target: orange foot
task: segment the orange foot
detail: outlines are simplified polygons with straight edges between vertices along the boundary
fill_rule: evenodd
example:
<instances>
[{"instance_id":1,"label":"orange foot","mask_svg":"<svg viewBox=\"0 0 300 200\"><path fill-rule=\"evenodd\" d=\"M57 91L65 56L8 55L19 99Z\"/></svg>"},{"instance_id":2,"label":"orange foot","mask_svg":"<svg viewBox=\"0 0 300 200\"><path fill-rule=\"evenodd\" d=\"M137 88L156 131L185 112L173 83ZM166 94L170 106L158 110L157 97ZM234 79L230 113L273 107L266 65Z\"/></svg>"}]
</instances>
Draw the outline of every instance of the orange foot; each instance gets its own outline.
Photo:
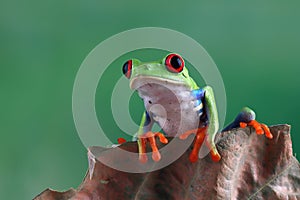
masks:
<instances>
[{"instance_id":1,"label":"orange foot","mask_svg":"<svg viewBox=\"0 0 300 200\"><path fill-rule=\"evenodd\" d=\"M257 134L265 134L267 138L272 139L273 137L273 136L270 131L267 125L260 123L255 120L251 120L251 121L247 123L243 122L240 122L240 127L245 128L247 126L252 126L255 130Z\"/></svg>"},{"instance_id":2,"label":"orange foot","mask_svg":"<svg viewBox=\"0 0 300 200\"><path fill-rule=\"evenodd\" d=\"M145 163L146 163L148 159L146 153L146 148L147 142L148 140L152 149L152 159L156 162L158 162L161 158L161 156L158 150L156 143L156 137L158 137L159 138L161 143L166 144L168 143L168 141L166 137L163 134L158 132L154 133L149 131L149 132L146 133L140 136L139 137L138 141L139 151L139 158L140 162Z\"/></svg>"},{"instance_id":3,"label":"orange foot","mask_svg":"<svg viewBox=\"0 0 300 200\"><path fill-rule=\"evenodd\" d=\"M118 138L118 140L117 138L118 144L122 144L126 142L126 139L122 138Z\"/></svg>"},{"instance_id":4,"label":"orange foot","mask_svg":"<svg viewBox=\"0 0 300 200\"><path fill-rule=\"evenodd\" d=\"M195 162L198 160L198 155L201 147L204 141L205 140L206 140L206 144L209 149L210 149L210 153L212 160L217 162L218 161L222 158L221 157L218 152L215 146L212 142L208 140L208 137L206 133L207 129L207 127L202 127L204 128L200 128L188 131L178 137L181 139L186 139L189 135L194 134L196 134L192 151L189 157L189 160L194 163Z\"/></svg>"}]
</instances>

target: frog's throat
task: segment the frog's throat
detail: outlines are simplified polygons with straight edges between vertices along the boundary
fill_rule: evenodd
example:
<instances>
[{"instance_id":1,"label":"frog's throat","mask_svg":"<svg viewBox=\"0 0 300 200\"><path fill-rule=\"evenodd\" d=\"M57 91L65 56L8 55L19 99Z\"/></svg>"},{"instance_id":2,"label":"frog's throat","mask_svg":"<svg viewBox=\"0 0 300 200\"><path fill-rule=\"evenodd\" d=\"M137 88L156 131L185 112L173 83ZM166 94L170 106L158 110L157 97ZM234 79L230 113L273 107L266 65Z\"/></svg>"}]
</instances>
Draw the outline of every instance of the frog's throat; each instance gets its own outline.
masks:
<instances>
[{"instance_id":1,"label":"frog's throat","mask_svg":"<svg viewBox=\"0 0 300 200\"><path fill-rule=\"evenodd\" d=\"M190 88L187 83L183 82L184 81L176 80L166 79L161 77L147 76L140 75L135 77L130 80L130 87L132 90L136 90L144 85L153 83L156 84L162 85L166 87L170 86L171 87L178 86L182 86L187 88L190 89Z\"/></svg>"}]
</instances>

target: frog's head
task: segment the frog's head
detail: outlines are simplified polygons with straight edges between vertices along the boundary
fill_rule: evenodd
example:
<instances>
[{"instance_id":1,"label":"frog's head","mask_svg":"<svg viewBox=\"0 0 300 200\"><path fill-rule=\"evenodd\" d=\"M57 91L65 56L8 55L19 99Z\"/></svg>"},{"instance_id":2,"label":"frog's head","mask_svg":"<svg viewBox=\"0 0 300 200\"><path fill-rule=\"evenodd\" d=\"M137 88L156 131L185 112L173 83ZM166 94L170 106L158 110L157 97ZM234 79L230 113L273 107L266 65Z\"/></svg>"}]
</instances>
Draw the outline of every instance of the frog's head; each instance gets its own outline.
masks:
<instances>
[{"instance_id":1,"label":"frog's head","mask_svg":"<svg viewBox=\"0 0 300 200\"><path fill-rule=\"evenodd\" d=\"M162 60L154 62L142 62L136 59L129 60L124 63L123 68L123 73L130 81L130 89L136 89L145 84L152 82L160 84L166 84L179 85L187 87L194 90L197 86L193 79L189 75L188 70L185 66L184 60L180 55L173 53L166 55Z\"/></svg>"}]
</instances>

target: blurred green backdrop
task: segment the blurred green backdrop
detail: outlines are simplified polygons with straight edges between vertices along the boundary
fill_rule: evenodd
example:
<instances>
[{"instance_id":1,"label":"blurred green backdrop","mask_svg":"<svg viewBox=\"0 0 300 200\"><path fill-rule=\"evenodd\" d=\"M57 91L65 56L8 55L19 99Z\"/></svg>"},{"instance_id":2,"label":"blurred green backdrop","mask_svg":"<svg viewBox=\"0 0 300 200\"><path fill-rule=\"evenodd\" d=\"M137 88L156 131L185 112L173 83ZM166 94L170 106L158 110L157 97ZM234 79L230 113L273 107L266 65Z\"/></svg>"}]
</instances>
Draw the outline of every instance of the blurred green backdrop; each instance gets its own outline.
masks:
<instances>
[{"instance_id":1,"label":"blurred green backdrop","mask_svg":"<svg viewBox=\"0 0 300 200\"><path fill-rule=\"evenodd\" d=\"M27 1L0 1L0 109L1 113L0 118L0 199L30 199L49 186L60 191L79 185L85 174L87 167L86 151L76 132L72 116L72 89L77 70L85 57L97 44L110 36L125 30L138 27L149 26L165 27L185 33L199 42L208 52L216 63L223 77L227 93L227 113L226 122L231 121L243 106L248 105L255 109L260 120L268 124L288 123L292 125L292 138L295 153L300 154L299 91L300 53L300 24L299 1L262 1L256 0L245 2L235 0L230 2L186 1L127 1L43 1L31 0ZM124 60L117 59L100 82L96 98L97 102L109 102L111 86L121 75L121 66ZM111 119L111 114L106 110L97 114L102 123L111 128L112 138L122 133ZM126 59L132 56L145 60L156 60L161 58L161 52L148 53L126 54L122 58ZM141 103L137 108L130 107L133 113L132 117L137 120L143 107ZM108 86L101 88L102 82ZM97 104L97 110L102 109Z\"/></svg>"}]
</instances>

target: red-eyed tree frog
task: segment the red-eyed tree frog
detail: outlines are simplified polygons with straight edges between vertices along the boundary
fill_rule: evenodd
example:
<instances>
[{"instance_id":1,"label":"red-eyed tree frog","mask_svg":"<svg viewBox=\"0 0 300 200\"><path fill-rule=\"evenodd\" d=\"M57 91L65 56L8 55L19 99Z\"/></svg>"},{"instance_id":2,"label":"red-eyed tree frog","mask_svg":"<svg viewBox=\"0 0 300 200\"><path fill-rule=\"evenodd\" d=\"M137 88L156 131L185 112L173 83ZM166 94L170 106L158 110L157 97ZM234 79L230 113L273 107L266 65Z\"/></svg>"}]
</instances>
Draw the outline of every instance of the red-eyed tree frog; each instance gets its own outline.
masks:
<instances>
[{"instance_id":1,"label":"red-eyed tree frog","mask_svg":"<svg viewBox=\"0 0 300 200\"><path fill-rule=\"evenodd\" d=\"M156 62L142 62L136 59L126 61L122 69L123 73L130 81L130 88L138 91L139 95L143 100L145 108L137 135L139 158L140 162L147 162L146 149L147 142L149 142L152 148L152 160L159 161L161 156L156 145L156 137L158 137L162 143L169 143L165 136L176 137L183 139L187 138L191 134L195 134L194 145L189 158L192 163L197 161L200 148L203 142L206 144L209 149L212 160L217 161L221 158L217 150L214 140L216 134L219 128L218 115L213 90L210 86L199 88L195 81L190 77L182 57L176 53L171 53L161 60ZM233 128L249 126L253 126L258 134L264 134L269 138L273 137L268 127L264 124L258 123L255 119L255 113L251 109L246 107L241 111L233 122L227 126L224 130L229 130ZM155 133L151 131L154 123L158 124L166 135L158 132ZM122 139L118 141L122 144Z\"/></svg>"}]
</instances>

